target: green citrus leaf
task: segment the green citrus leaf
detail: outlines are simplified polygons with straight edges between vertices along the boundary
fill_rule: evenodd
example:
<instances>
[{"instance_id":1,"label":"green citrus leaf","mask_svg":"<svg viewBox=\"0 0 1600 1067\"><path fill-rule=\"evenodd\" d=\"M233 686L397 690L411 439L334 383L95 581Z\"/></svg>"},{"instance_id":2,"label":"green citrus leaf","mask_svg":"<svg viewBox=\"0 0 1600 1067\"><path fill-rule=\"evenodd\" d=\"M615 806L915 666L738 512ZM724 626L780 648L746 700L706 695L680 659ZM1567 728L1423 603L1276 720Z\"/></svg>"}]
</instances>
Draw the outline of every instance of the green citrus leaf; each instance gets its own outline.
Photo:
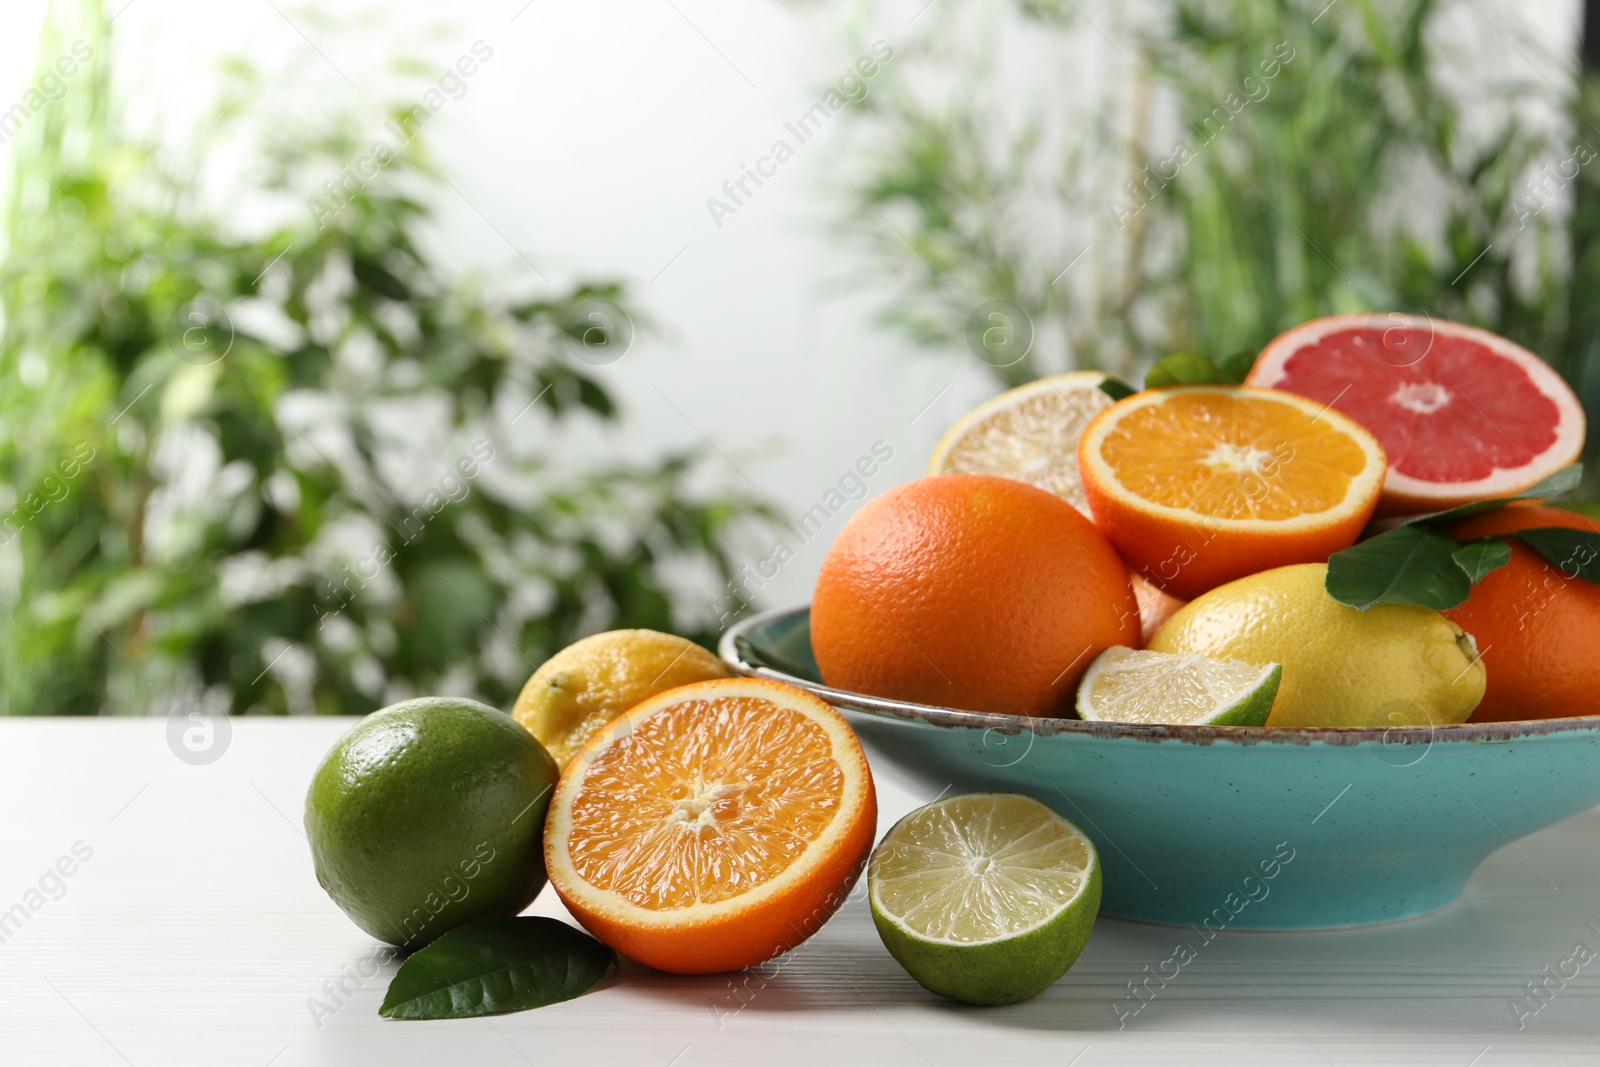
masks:
<instances>
[{"instance_id":1,"label":"green citrus leaf","mask_svg":"<svg viewBox=\"0 0 1600 1067\"><path fill-rule=\"evenodd\" d=\"M1583 464L1578 462L1556 471L1525 490L1513 496L1473 502L1442 511L1418 516L1408 519L1406 524L1443 525L1498 508L1511 501L1526 499L1552 499L1571 491L1579 485L1583 472Z\"/></svg>"},{"instance_id":2,"label":"green citrus leaf","mask_svg":"<svg viewBox=\"0 0 1600 1067\"><path fill-rule=\"evenodd\" d=\"M1329 595L1340 602L1362 610L1384 603L1412 604L1441 610L1459 605L1469 597L1472 583L1453 555L1460 546L1454 539L1422 526L1404 524L1330 556L1325 587Z\"/></svg>"},{"instance_id":3,"label":"green citrus leaf","mask_svg":"<svg viewBox=\"0 0 1600 1067\"><path fill-rule=\"evenodd\" d=\"M1224 383L1230 381L1213 361L1201 354L1192 352L1180 352L1166 356L1155 364L1146 375L1145 388L1154 388L1177 384Z\"/></svg>"},{"instance_id":4,"label":"green citrus leaf","mask_svg":"<svg viewBox=\"0 0 1600 1067\"><path fill-rule=\"evenodd\" d=\"M1600 583L1600 533L1561 527L1547 527L1521 530L1514 535L1558 568L1568 577L1580 577L1590 582Z\"/></svg>"},{"instance_id":5,"label":"green citrus leaf","mask_svg":"<svg viewBox=\"0 0 1600 1067\"><path fill-rule=\"evenodd\" d=\"M1098 388L1109 396L1114 401L1118 401L1134 394L1137 390L1118 378L1108 376L1099 384Z\"/></svg>"},{"instance_id":6,"label":"green citrus leaf","mask_svg":"<svg viewBox=\"0 0 1600 1067\"><path fill-rule=\"evenodd\" d=\"M1228 382L1237 383L1243 383L1256 362L1257 352L1244 350L1232 354L1226 357L1217 364L1218 368Z\"/></svg>"},{"instance_id":7,"label":"green citrus leaf","mask_svg":"<svg viewBox=\"0 0 1600 1067\"><path fill-rule=\"evenodd\" d=\"M477 919L450 931L406 959L391 982L379 1014L387 1018L415 1020L474 1017L526 1010L578 997L596 984L617 961L613 951L575 928L549 917L529 917Z\"/></svg>"},{"instance_id":8,"label":"green citrus leaf","mask_svg":"<svg viewBox=\"0 0 1600 1067\"><path fill-rule=\"evenodd\" d=\"M1510 546L1498 539L1486 539L1464 545L1452 553L1452 557L1473 585L1480 582L1484 576L1508 563L1511 557Z\"/></svg>"}]
</instances>

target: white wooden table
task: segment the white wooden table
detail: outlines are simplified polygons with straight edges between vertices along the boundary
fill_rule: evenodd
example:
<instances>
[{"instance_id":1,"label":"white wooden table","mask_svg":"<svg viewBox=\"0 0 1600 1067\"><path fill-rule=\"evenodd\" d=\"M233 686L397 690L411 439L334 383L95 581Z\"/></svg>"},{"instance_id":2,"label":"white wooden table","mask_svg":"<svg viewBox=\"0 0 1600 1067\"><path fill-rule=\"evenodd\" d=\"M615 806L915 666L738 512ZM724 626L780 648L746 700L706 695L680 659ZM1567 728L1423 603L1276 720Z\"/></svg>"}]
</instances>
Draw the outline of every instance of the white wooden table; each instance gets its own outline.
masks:
<instances>
[{"instance_id":1,"label":"white wooden table","mask_svg":"<svg viewBox=\"0 0 1600 1067\"><path fill-rule=\"evenodd\" d=\"M1074 970L1045 995L1019 1006L976 1010L942 1001L917 987L880 945L859 892L822 931L767 974L672 977L631 964L576 1001L494 1019L405 1023L382 1020L376 1011L394 967L317 887L299 821L305 788L316 762L352 720L238 720L223 756L199 767L179 760L167 746L167 720L0 720L0 910L0 1065L208 1065L395 1064L683 1067L699 1064L915 1065L1292 1064L1600 1064L1600 957L1586 965L1519 1029L1511 1005L1527 995L1526 983L1562 970L1580 941L1600 953L1600 808L1495 853L1475 875L1462 901L1441 914L1381 928L1321 934L1223 933L1120 1030L1116 1005L1130 1006L1128 986L1171 955L1179 930L1103 919ZM920 801L883 761L876 761L883 828ZM532 910L564 915L548 890Z\"/></svg>"}]
</instances>

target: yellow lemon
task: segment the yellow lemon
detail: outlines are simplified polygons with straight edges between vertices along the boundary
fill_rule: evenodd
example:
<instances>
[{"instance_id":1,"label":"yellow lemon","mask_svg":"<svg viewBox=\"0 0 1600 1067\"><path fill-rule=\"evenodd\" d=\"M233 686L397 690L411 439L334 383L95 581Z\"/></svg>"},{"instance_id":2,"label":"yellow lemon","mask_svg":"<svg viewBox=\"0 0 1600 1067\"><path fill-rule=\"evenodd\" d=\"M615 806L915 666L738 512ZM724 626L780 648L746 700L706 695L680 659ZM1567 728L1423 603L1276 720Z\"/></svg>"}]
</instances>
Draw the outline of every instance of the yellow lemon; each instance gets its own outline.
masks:
<instances>
[{"instance_id":1,"label":"yellow lemon","mask_svg":"<svg viewBox=\"0 0 1600 1067\"><path fill-rule=\"evenodd\" d=\"M1181 608L1154 634L1147 647L1160 652L1196 654L1260 664L1281 663L1281 682L1266 725L1276 727L1359 727L1384 729L1392 726L1458 723L1466 720L1483 697L1487 673L1471 637L1436 611L1418 606L1387 604L1361 611L1337 602L1325 592L1326 564L1302 564L1268 570L1219 586Z\"/></svg>"},{"instance_id":2,"label":"yellow lemon","mask_svg":"<svg viewBox=\"0 0 1600 1067\"><path fill-rule=\"evenodd\" d=\"M543 744L561 767L589 737L620 714L649 697L681 685L731 676L733 672L716 656L684 638L645 629L608 631L579 640L547 660L528 680L515 702L512 716Z\"/></svg>"}]
</instances>

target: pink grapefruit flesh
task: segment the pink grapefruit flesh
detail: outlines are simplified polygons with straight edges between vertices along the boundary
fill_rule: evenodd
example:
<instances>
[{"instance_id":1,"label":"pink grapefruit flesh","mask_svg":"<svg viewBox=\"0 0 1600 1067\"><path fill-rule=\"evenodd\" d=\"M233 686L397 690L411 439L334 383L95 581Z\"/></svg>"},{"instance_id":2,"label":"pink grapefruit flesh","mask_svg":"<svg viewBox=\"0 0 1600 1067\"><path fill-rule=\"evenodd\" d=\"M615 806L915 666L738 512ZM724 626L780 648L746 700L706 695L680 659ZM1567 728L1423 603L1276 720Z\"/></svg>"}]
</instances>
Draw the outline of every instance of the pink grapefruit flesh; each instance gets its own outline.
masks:
<instances>
[{"instance_id":1,"label":"pink grapefruit flesh","mask_svg":"<svg viewBox=\"0 0 1600 1067\"><path fill-rule=\"evenodd\" d=\"M1331 405L1372 432L1390 461L1377 514L1390 515L1435 511L1476 500L1515 494L1575 460L1583 448L1585 421L1580 402L1558 374L1531 352L1496 334L1448 321L1389 312L1319 318L1283 333L1260 353L1246 384L1283 390Z\"/></svg>"}]
</instances>

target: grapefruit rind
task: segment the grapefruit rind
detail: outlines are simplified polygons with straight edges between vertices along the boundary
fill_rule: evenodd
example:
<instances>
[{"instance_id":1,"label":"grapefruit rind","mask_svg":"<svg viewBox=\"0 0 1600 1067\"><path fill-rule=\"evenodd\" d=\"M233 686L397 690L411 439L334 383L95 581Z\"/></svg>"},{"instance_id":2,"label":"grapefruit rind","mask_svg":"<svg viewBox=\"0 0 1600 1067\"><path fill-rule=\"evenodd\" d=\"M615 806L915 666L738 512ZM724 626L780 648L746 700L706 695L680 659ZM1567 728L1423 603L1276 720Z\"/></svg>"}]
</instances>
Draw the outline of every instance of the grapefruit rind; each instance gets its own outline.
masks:
<instances>
[{"instance_id":1,"label":"grapefruit rind","mask_svg":"<svg viewBox=\"0 0 1600 1067\"><path fill-rule=\"evenodd\" d=\"M1483 499L1516 494L1576 460L1582 451L1587 425L1581 405L1560 375L1538 356L1510 340L1487 331L1446 320L1397 313L1383 318L1385 323L1427 332L1436 338L1441 333L1477 343L1522 368L1535 388L1553 403L1561 414L1554 443L1520 467L1499 469L1488 477L1471 481L1444 483L1420 479L1391 468L1386 474L1379 513L1387 515L1435 511ZM1286 363L1292 356L1329 335L1343 331L1372 328L1371 314L1348 314L1312 320L1279 335L1261 351L1245 384L1265 388L1279 388L1287 376Z\"/></svg>"},{"instance_id":2,"label":"grapefruit rind","mask_svg":"<svg viewBox=\"0 0 1600 1067\"><path fill-rule=\"evenodd\" d=\"M611 722L575 754L562 775L553 796L545 832L546 864L558 895L581 924L609 947L657 968L678 973L709 973L751 966L793 948L808 937L836 910L865 866L876 830L876 797L870 769L858 739L841 714L819 698L786 684L760 679L736 678L693 683L650 697ZM827 827L791 864L762 884L724 900L658 910L637 905L618 892L593 885L579 873L571 855L572 812L590 766L612 744L625 743L637 724L681 702L747 696L798 713L821 728L831 741L832 756L844 774L837 809Z\"/></svg>"}]
</instances>

